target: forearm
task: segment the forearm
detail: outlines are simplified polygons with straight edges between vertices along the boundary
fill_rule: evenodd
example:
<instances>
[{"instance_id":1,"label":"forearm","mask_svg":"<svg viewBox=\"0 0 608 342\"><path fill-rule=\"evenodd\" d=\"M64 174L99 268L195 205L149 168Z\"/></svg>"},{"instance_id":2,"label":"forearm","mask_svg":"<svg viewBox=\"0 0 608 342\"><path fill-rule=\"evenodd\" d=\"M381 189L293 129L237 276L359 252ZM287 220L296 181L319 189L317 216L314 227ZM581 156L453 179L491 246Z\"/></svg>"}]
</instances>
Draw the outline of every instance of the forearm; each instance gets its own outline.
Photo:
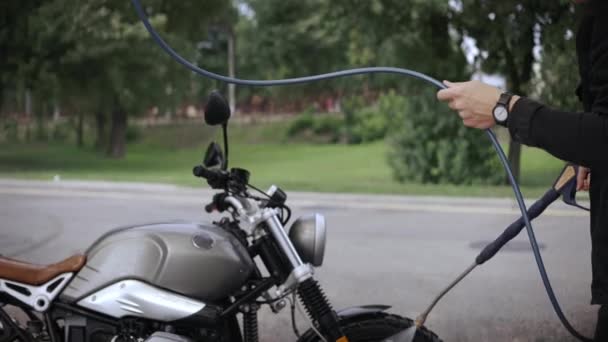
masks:
<instances>
[{"instance_id":1,"label":"forearm","mask_svg":"<svg viewBox=\"0 0 608 342\"><path fill-rule=\"evenodd\" d=\"M513 139L524 144L541 148L561 159L581 165L591 167L605 167L608 163L608 117L594 113L578 113L555 110L527 98L520 98L513 104L509 124L509 130Z\"/></svg>"}]
</instances>

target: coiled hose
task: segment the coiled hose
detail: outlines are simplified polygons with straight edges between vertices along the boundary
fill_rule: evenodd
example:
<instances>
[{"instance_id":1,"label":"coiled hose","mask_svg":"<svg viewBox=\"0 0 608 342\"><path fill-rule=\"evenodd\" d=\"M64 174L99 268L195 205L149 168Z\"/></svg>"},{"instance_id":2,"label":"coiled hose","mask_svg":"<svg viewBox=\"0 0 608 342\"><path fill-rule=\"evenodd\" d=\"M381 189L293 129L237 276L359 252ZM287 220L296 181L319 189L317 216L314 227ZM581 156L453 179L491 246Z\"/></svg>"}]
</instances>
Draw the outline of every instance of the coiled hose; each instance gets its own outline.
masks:
<instances>
[{"instance_id":1,"label":"coiled hose","mask_svg":"<svg viewBox=\"0 0 608 342\"><path fill-rule=\"evenodd\" d=\"M151 25L145 12L139 0L131 0L141 21L156 43L176 61L197 74L216 80L237 85L264 87L300 84L357 75L378 73L387 74L395 74L415 78L431 84L440 89L447 88L443 83L425 74L407 69L388 67L376 67L358 68L310 76L277 80L253 80L233 78L211 72L194 65L180 55L165 42ZM494 148L508 177L525 224L529 239L544 287L556 314L564 326L573 336L582 341L589 342L593 340L583 336L574 329L565 316L556 297L547 274L530 219L527 213L525 202L519 186L516 181L505 154L494 133L491 129L487 129L486 133Z\"/></svg>"}]
</instances>

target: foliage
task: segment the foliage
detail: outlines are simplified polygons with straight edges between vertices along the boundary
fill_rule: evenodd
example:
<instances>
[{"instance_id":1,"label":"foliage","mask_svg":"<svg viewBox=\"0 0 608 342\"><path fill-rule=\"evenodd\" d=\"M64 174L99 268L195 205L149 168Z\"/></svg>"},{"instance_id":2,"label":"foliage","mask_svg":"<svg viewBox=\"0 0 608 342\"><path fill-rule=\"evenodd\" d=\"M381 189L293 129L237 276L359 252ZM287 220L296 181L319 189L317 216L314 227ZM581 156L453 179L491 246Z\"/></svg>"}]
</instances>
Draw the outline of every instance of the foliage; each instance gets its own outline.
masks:
<instances>
[{"instance_id":1,"label":"foliage","mask_svg":"<svg viewBox=\"0 0 608 342\"><path fill-rule=\"evenodd\" d=\"M141 139L142 133L140 128L134 125L129 125L127 128L126 135L126 139L127 143L131 143L136 142Z\"/></svg>"},{"instance_id":2,"label":"foliage","mask_svg":"<svg viewBox=\"0 0 608 342\"><path fill-rule=\"evenodd\" d=\"M423 91L416 96L404 101L405 107L400 108L398 119L401 123L398 130L393 131L390 137L391 149L389 153L389 163L392 167L396 179L402 182L467 184L497 184L501 179L502 173L500 167L490 144L483 140L482 132L465 128L455 115L446 106L438 106L433 100L435 95L434 91Z\"/></svg>"},{"instance_id":3,"label":"foliage","mask_svg":"<svg viewBox=\"0 0 608 342\"><path fill-rule=\"evenodd\" d=\"M521 95L533 95L532 82L534 75L533 68L541 55L536 55L535 50L539 48L550 48L552 44L562 45L559 40L564 40L564 36L554 35L548 35L548 28L563 20L574 12L574 4L569 0L549 1L527 0L506 0L502 1L480 0L460 1L457 6L452 6L451 11L453 25L460 31L462 36L467 36L474 39L477 47L480 51L476 57L475 64L485 71L492 73L498 73L505 76L507 81L507 87L511 92ZM521 145L512 141L509 150L509 160L513 169L515 177L519 178Z\"/></svg>"},{"instance_id":4,"label":"foliage","mask_svg":"<svg viewBox=\"0 0 608 342\"><path fill-rule=\"evenodd\" d=\"M51 141L55 142L63 143L68 140L70 136L71 128L69 123L58 123L57 125L56 123L52 129Z\"/></svg>"},{"instance_id":5,"label":"foliage","mask_svg":"<svg viewBox=\"0 0 608 342\"><path fill-rule=\"evenodd\" d=\"M573 13L570 13L561 17L560 20L545 26L544 31L544 39L547 43L543 44L541 65L539 78L536 83L537 88L541 89L539 96L546 103L561 109L573 111L580 110L581 106L578 98L575 94L575 90L579 82L578 63L577 61L575 39L575 27L577 27L578 16Z\"/></svg>"},{"instance_id":6,"label":"foliage","mask_svg":"<svg viewBox=\"0 0 608 342\"><path fill-rule=\"evenodd\" d=\"M168 43L187 58L217 73L226 73L226 36L236 33L238 75L244 78L285 78L332 71L349 67L384 65L409 68L443 79L469 79L473 68L506 76L511 90L521 94L538 95L551 104L565 108L574 108L576 99L570 94L576 83L573 39L567 37L574 24L576 11L570 1L507 0L499 2L487 0L454 1L442 0L215 0L188 2L161 0L144 0L152 23ZM69 0L4 1L0 8L0 108L9 96L15 101L14 108L23 108L23 92L29 88L35 100L34 115L41 120L24 130L27 138L48 135L40 129L55 105L70 113L101 113L103 117L112 117L114 130L124 141L133 138L133 130L126 127L127 117L142 114L155 106L161 114L174 112L185 103L197 103L209 89L225 86L194 75L173 61L154 45L138 20L129 1L117 0L91 0L75 4ZM278 102L304 102L319 96L342 100L344 117L306 113L292 123L289 132L294 138L325 142L364 143L390 137L393 173L402 181L418 179L425 182L470 183L492 178L493 166L484 161L487 143L481 133L464 131L447 109L436 104L434 97L420 90L420 82L387 75L368 75L298 86L256 90L256 94L274 98ZM461 47L466 38L473 38L480 50L473 66L468 64ZM19 136L17 126L6 128L5 139ZM242 100L255 93L248 88L238 88ZM73 136L50 129L50 137ZM542 81L534 82L535 62ZM174 145L191 144L180 137Z\"/></svg>"},{"instance_id":7,"label":"foliage","mask_svg":"<svg viewBox=\"0 0 608 342\"><path fill-rule=\"evenodd\" d=\"M287 128L287 136L293 139L295 138L299 140L314 142L336 143L342 140L342 136L344 121L342 117L336 115L332 115L315 113L314 109L310 109L300 114Z\"/></svg>"},{"instance_id":8,"label":"foliage","mask_svg":"<svg viewBox=\"0 0 608 342\"><path fill-rule=\"evenodd\" d=\"M110 0L91 0L75 4L69 0L11 2L3 5L2 19L8 25L0 28L0 53L0 69L0 100L7 87L19 93L28 88L34 95L36 116L48 116L47 108L59 105L68 112L87 113L99 112L104 113L113 112L110 144L123 144L122 148L110 150L120 152L114 156L120 157L124 153L125 126L127 114L137 115L152 107L158 107L161 112L172 112L186 101L193 102L200 97L198 90L204 88L201 84L210 82L195 77L168 57L151 41L147 32L135 14L132 4L128 1ZM218 0L199 2L177 2L165 0L152 0L144 2L151 22L169 43L183 55L200 57L197 44L204 39L211 27L228 26L236 19L235 11L229 2Z\"/></svg>"},{"instance_id":9,"label":"foliage","mask_svg":"<svg viewBox=\"0 0 608 342\"><path fill-rule=\"evenodd\" d=\"M365 101L360 97L353 97L344 101L343 108L345 115L345 122L346 140L352 144L375 141L383 139L386 135L391 127L394 127L399 114L405 107L407 101L404 97L396 95L394 91L380 96L376 102L370 106L365 106Z\"/></svg>"},{"instance_id":10,"label":"foliage","mask_svg":"<svg viewBox=\"0 0 608 342\"><path fill-rule=\"evenodd\" d=\"M12 119L9 119L2 122L3 129L1 133L0 137L4 137L0 141L5 140L5 141L14 143L18 141L19 136L18 131L18 125L17 121Z\"/></svg>"},{"instance_id":11,"label":"foliage","mask_svg":"<svg viewBox=\"0 0 608 342\"><path fill-rule=\"evenodd\" d=\"M289 1L279 0L245 0L255 14L251 17L243 16L239 23L239 70L243 77L268 79L300 76L347 68L382 65L409 68L445 78L454 78L462 75L465 62L464 54L459 49L457 41L451 38L447 10L447 1L393 0L374 1L340 0ZM265 92L276 97L277 101L290 100L299 94L309 94L364 95L393 89L406 89L413 83L400 77L385 75L365 76L333 80L294 88L274 88Z\"/></svg>"},{"instance_id":12,"label":"foliage","mask_svg":"<svg viewBox=\"0 0 608 342\"><path fill-rule=\"evenodd\" d=\"M344 100L342 105L343 115L325 114L316 113L312 108L300 114L290 125L287 131L287 137L298 138L316 142L344 142L350 144L357 144L377 141L384 139L399 113L405 106L406 99L391 92L380 96L376 102L371 105L366 105L364 99L360 96L354 96Z\"/></svg>"},{"instance_id":13,"label":"foliage","mask_svg":"<svg viewBox=\"0 0 608 342\"><path fill-rule=\"evenodd\" d=\"M354 119L349 129L349 143L357 143L370 142L382 139L385 137L388 127L388 121L383 112L378 111L378 107L368 107L360 109L354 113Z\"/></svg>"}]
</instances>

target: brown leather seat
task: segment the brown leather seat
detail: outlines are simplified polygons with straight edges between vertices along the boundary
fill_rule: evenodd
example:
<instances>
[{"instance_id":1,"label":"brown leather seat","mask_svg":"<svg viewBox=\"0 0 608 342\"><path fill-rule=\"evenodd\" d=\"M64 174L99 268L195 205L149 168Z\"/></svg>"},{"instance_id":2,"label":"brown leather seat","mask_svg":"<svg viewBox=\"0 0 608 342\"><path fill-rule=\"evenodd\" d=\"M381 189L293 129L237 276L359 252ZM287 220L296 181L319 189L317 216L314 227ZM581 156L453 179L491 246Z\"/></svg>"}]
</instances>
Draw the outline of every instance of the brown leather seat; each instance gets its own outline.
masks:
<instances>
[{"instance_id":1,"label":"brown leather seat","mask_svg":"<svg viewBox=\"0 0 608 342\"><path fill-rule=\"evenodd\" d=\"M85 265L86 259L86 255L74 255L60 262L45 266L28 263L11 259L4 257L0 257L0 279L8 280L36 286L44 284L61 274L71 272L77 272Z\"/></svg>"}]
</instances>

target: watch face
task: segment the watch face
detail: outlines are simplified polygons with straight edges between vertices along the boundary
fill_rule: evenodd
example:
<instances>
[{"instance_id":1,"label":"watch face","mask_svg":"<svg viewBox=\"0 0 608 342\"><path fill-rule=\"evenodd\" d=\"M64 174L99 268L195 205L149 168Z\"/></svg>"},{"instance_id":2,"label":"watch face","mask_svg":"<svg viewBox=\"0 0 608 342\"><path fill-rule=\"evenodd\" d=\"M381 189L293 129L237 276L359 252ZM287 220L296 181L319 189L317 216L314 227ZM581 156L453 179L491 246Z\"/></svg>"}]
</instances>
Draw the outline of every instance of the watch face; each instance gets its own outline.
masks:
<instances>
[{"instance_id":1,"label":"watch face","mask_svg":"<svg viewBox=\"0 0 608 342\"><path fill-rule=\"evenodd\" d=\"M494 110L494 117L497 122L504 122L506 121L508 117L508 113L507 109L503 106L497 106Z\"/></svg>"}]
</instances>

